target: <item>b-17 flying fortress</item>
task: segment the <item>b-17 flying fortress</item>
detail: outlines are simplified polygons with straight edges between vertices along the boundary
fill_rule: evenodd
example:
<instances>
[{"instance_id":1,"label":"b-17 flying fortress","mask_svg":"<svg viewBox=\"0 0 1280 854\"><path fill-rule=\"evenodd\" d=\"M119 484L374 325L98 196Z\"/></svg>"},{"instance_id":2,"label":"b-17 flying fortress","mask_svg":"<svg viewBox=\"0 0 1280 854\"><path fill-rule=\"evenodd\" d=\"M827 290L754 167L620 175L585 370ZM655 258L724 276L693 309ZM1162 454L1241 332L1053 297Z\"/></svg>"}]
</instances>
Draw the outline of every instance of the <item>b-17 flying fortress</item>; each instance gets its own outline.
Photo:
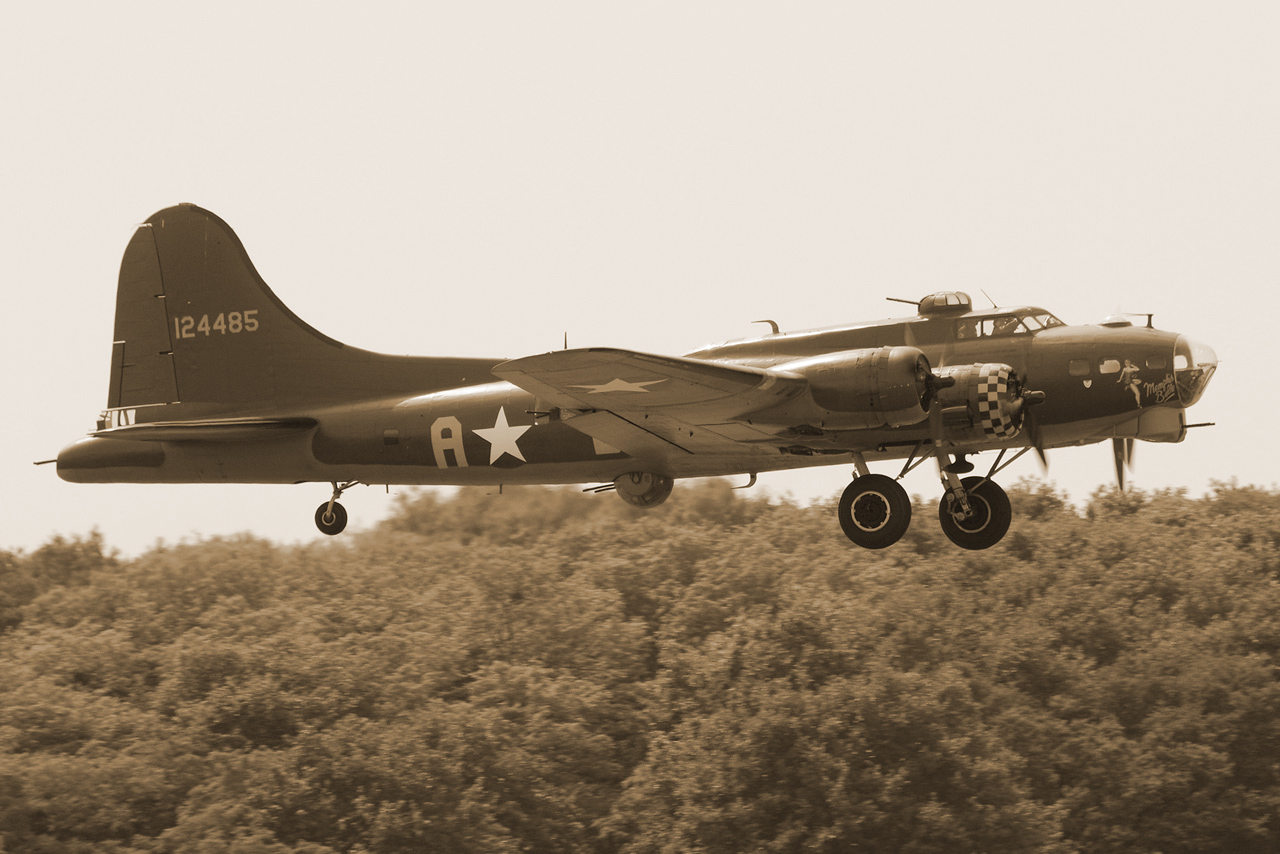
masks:
<instances>
[{"instance_id":1,"label":"b-17 flying fortress","mask_svg":"<svg viewBox=\"0 0 1280 854\"><path fill-rule=\"evenodd\" d=\"M839 501L838 521L851 542L870 549L897 543L910 525L912 504L896 477L871 473L869 464L904 459L899 476L932 459L942 480L939 520L948 538L965 549L986 549L1002 539L1011 521L1010 501L992 477L1023 453L1111 440L1121 479L1135 440L1180 443L1190 428L1184 411L1200 399L1218 364L1213 350L1186 336L1117 318L1091 326L1069 326L1044 309L1026 306L977 310L963 292L937 292L918 301L914 317L782 333L725 342L678 357L607 348L566 349L511 360L383 355L343 345L296 317L260 278L236 234L219 217L192 204L162 209L139 227L125 251L119 278L107 406L94 432L64 449L56 459L59 476L73 482L212 483L328 483L333 489L314 514L320 531L337 535L348 517L337 499L354 484L593 484L640 508L662 504L679 478L747 474L822 465L852 465L854 476ZM997 452L986 475L975 475L969 456Z\"/></svg>"}]
</instances>

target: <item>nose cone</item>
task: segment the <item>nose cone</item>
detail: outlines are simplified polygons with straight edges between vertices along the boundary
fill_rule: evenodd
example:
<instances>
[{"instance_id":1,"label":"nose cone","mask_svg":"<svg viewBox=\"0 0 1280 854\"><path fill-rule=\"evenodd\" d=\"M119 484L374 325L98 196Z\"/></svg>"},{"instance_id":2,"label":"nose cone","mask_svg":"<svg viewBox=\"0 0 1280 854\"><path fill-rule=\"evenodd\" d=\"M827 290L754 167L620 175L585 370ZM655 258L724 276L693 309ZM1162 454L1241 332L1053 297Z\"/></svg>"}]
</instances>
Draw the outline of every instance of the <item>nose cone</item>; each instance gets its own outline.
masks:
<instances>
[{"instance_id":1,"label":"nose cone","mask_svg":"<svg viewBox=\"0 0 1280 854\"><path fill-rule=\"evenodd\" d=\"M1175 378L1179 400L1187 408L1199 400L1217 368L1218 362L1216 354L1209 346L1184 336L1179 336L1175 344L1174 367Z\"/></svg>"}]
</instances>

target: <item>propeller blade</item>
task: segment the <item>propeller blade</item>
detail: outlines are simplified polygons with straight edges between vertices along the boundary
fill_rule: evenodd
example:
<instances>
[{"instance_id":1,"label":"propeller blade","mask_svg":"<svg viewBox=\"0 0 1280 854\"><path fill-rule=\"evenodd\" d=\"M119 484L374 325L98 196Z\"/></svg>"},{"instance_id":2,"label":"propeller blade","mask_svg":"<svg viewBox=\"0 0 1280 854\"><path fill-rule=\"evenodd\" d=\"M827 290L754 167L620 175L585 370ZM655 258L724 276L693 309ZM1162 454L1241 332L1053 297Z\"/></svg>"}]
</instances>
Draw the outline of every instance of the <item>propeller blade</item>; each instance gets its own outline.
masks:
<instances>
[{"instance_id":1,"label":"propeller blade","mask_svg":"<svg viewBox=\"0 0 1280 854\"><path fill-rule=\"evenodd\" d=\"M1125 491L1125 471L1132 468L1134 449L1134 438L1113 438L1113 455L1118 486L1121 491Z\"/></svg>"},{"instance_id":2,"label":"propeller blade","mask_svg":"<svg viewBox=\"0 0 1280 854\"><path fill-rule=\"evenodd\" d=\"M1118 439L1113 439L1113 453L1117 483L1120 491L1125 491L1125 482L1123 452L1122 440Z\"/></svg>"},{"instance_id":3,"label":"propeller blade","mask_svg":"<svg viewBox=\"0 0 1280 854\"><path fill-rule=\"evenodd\" d=\"M1029 407L1024 410L1023 425L1027 432L1030 441L1040 460L1043 471L1047 474L1049 467L1047 455L1039 425L1032 409Z\"/></svg>"},{"instance_id":4,"label":"propeller blade","mask_svg":"<svg viewBox=\"0 0 1280 854\"><path fill-rule=\"evenodd\" d=\"M1043 471L1047 474L1049 467L1047 455L1039 423L1034 413L1034 407L1044 401L1045 397L1044 392L1028 391L1022 391L1021 396L1023 427L1026 431L1031 444L1040 459Z\"/></svg>"}]
</instances>

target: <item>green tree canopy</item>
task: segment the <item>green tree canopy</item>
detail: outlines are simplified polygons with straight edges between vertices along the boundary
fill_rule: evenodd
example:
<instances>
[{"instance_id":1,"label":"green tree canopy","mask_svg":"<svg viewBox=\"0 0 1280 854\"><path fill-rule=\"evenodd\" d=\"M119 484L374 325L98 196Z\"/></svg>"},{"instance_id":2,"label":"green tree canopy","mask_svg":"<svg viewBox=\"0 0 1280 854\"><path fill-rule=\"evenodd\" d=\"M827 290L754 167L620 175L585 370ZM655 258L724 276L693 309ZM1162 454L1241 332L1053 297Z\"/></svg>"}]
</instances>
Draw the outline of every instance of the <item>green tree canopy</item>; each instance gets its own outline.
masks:
<instances>
[{"instance_id":1,"label":"green tree canopy","mask_svg":"<svg viewBox=\"0 0 1280 854\"><path fill-rule=\"evenodd\" d=\"M627 852L1274 852L1280 836L1280 493L1224 482L1202 499L1180 493L1100 490L1079 510L1050 484L1026 480L1011 491L1016 519L1006 540L986 552L960 552L923 522L884 553L853 549L834 526L834 504L808 507L762 499L713 481L681 488L666 505L646 513L568 488L409 494L377 529L324 543L284 547L246 536L157 547L130 561L112 555L100 535L54 540L32 554L0 552L0 851L303 854L442 851ZM916 499L922 521L937 511Z\"/></svg>"}]
</instances>

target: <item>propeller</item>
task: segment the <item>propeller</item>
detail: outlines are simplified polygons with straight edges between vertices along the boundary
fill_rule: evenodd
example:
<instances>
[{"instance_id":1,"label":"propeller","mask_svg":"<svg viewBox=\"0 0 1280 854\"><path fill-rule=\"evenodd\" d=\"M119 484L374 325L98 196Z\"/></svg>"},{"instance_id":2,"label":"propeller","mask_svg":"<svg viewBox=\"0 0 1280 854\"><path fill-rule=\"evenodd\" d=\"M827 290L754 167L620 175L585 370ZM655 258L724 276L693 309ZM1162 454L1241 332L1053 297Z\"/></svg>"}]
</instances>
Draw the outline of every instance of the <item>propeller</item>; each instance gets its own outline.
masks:
<instances>
[{"instance_id":1,"label":"propeller","mask_svg":"<svg viewBox=\"0 0 1280 854\"><path fill-rule=\"evenodd\" d=\"M1112 443L1116 474L1118 486L1121 491L1125 491L1126 487L1125 474L1126 469L1132 471L1133 465L1133 458L1135 443L1133 438L1113 438Z\"/></svg>"},{"instance_id":2,"label":"propeller","mask_svg":"<svg viewBox=\"0 0 1280 854\"><path fill-rule=\"evenodd\" d=\"M1027 389L1027 382L1024 380L1019 391L1019 405L1022 418L1022 427L1026 432L1032 446L1035 450L1040 460L1043 469L1047 474L1049 466L1043 438L1038 421L1035 415L1035 407L1044 402L1046 397L1044 391L1032 391Z\"/></svg>"},{"instance_id":3,"label":"propeller","mask_svg":"<svg viewBox=\"0 0 1280 854\"><path fill-rule=\"evenodd\" d=\"M1043 438L1038 421L1031 406L1026 406L1023 411L1023 427L1026 431L1031 444L1039 458L1044 472L1048 473L1049 465ZM1028 401L1028 403L1036 403L1040 401ZM1044 394L1040 392L1042 401Z\"/></svg>"}]
</instances>

